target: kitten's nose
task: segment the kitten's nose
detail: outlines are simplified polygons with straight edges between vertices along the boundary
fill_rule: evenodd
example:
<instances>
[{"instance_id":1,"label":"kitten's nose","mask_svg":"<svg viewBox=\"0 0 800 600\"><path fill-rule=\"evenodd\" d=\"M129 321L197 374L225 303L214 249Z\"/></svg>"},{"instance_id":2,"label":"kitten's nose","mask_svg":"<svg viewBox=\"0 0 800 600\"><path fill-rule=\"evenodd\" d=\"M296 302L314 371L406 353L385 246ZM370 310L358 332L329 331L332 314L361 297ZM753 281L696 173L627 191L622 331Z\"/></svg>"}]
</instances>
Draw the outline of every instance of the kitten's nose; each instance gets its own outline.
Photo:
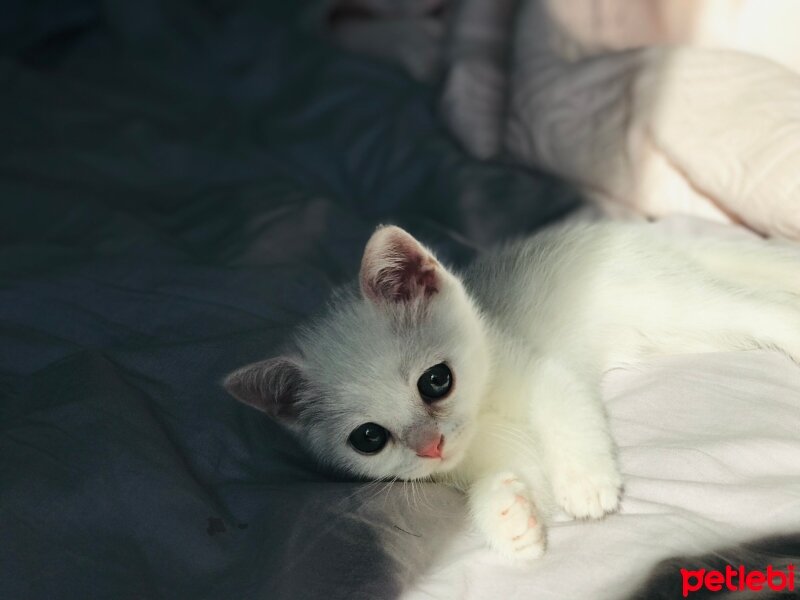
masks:
<instances>
[{"instance_id":1,"label":"kitten's nose","mask_svg":"<svg viewBox=\"0 0 800 600\"><path fill-rule=\"evenodd\" d=\"M417 455L421 457L432 458L441 458L444 444L444 436L440 434L436 437L435 437L425 444L417 451Z\"/></svg>"}]
</instances>

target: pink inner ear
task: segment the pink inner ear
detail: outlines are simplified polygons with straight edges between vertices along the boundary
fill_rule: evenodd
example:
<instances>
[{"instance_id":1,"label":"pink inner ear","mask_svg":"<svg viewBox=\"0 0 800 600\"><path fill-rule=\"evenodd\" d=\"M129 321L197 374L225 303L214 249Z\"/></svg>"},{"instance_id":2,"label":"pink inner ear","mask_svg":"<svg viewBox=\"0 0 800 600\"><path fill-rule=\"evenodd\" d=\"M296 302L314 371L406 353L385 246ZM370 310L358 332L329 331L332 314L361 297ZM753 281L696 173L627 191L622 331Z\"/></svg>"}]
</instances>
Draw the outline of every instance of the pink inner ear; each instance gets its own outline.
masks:
<instances>
[{"instance_id":1,"label":"pink inner ear","mask_svg":"<svg viewBox=\"0 0 800 600\"><path fill-rule=\"evenodd\" d=\"M410 235L401 229L394 227L387 227L375 233L368 244L362 261L360 282L363 294L373 301L407 302L417 298L428 298L439 291L439 265L435 258L429 253Z\"/></svg>"}]
</instances>

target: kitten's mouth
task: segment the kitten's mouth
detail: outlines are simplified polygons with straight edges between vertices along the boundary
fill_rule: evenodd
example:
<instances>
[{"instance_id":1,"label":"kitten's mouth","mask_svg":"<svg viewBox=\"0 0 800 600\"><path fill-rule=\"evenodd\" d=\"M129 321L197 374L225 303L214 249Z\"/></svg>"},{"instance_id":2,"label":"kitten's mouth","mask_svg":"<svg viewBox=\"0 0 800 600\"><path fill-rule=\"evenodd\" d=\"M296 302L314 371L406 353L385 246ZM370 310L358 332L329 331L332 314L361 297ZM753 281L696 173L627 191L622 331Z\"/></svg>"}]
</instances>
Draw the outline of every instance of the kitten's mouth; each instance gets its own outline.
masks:
<instances>
[{"instance_id":1,"label":"kitten's mouth","mask_svg":"<svg viewBox=\"0 0 800 600\"><path fill-rule=\"evenodd\" d=\"M468 445L472 437L472 430L464 424L458 424L448 435L448 442L446 452L443 452L440 460L436 463L426 461L426 464L431 464L436 472L443 472L448 471L456 467L465 457Z\"/></svg>"},{"instance_id":2,"label":"kitten's mouth","mask_svg":"<svg viewBox=\"0 0 800 600\"><path fill-rule=\"evenodd\" d=\"M430 452L417 451L417 456L422 459L417 467L426 474L422 476L428 476L449 471L457 467L464 457L466 452L466 443L471 436L465 434L465 427L464 423L459 423L450 429L447 436L441 434L439 439L434 439L436 443L430 442L427 449Z\"/></svg>"}]
</instances>

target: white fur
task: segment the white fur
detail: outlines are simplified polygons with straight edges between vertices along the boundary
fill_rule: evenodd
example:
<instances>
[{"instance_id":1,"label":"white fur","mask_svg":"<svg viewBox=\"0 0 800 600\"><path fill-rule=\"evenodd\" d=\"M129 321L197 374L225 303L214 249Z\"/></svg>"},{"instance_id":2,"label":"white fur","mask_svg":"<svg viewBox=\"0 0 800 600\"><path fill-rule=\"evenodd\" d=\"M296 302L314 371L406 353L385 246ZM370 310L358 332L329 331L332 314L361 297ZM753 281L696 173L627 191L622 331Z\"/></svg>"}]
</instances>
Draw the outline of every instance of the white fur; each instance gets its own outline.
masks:
<instances>
[{"instance_id":1,"label":"white fur","mask_svg":"<svg viewBox=\"0 0 800 600\"><path fill-rule=\"evenodd\" d=\"M387 302L350 292L335 299L327 316L303 330L296 342L305 382L298 401L301 417L290 425L321 459L351 472L373 478L433 478L466 490L475 524L495 550L512 559L534 559L545 550L544 522L559 508L575 518L598 518L618 508L622 481L599 392L601 376L609 367L660 353L685 353L761 347L779 348L800 362L800 262L782 247L762 241L662 240L650 224L601 223L560 226L486 254L460 278L444 269L421 245L414 246L435 264L437 293L405 302ZM443 361L453 370L455 389L434 411L420 399L415 382L424 369ZM364 422L376 422L392 432L392 441L378 454L364 457L347 444L348 433ZM421 458L406 444L409 433L420 427L436 427L445 437L444 460ZM382 254L380 239L396 235L408 246L409 235L396 228L376 232L363 262L374 272L396 260L396 245Z\"/></svg>"}]
</instances>

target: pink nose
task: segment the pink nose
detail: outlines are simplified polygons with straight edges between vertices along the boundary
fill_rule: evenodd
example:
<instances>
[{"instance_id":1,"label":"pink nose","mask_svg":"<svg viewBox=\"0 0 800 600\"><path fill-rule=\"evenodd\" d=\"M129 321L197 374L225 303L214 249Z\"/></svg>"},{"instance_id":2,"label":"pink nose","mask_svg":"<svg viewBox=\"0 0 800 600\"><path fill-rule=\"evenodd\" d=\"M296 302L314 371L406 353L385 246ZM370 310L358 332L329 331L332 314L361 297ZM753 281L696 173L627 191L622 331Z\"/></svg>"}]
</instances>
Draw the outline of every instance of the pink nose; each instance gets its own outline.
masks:
<instances>
[{"instance_id":1,"label":"pink nose","mask_svg":"<svg viewBox=\"0 0 800 600\"><path fill-rule=\"evenodd\" d=\"M444 437L440 434L422 447L417 451L417 455L421 457L434 458L442 458L442 451L444 444Z\"/></svg>"}]
</instances>

